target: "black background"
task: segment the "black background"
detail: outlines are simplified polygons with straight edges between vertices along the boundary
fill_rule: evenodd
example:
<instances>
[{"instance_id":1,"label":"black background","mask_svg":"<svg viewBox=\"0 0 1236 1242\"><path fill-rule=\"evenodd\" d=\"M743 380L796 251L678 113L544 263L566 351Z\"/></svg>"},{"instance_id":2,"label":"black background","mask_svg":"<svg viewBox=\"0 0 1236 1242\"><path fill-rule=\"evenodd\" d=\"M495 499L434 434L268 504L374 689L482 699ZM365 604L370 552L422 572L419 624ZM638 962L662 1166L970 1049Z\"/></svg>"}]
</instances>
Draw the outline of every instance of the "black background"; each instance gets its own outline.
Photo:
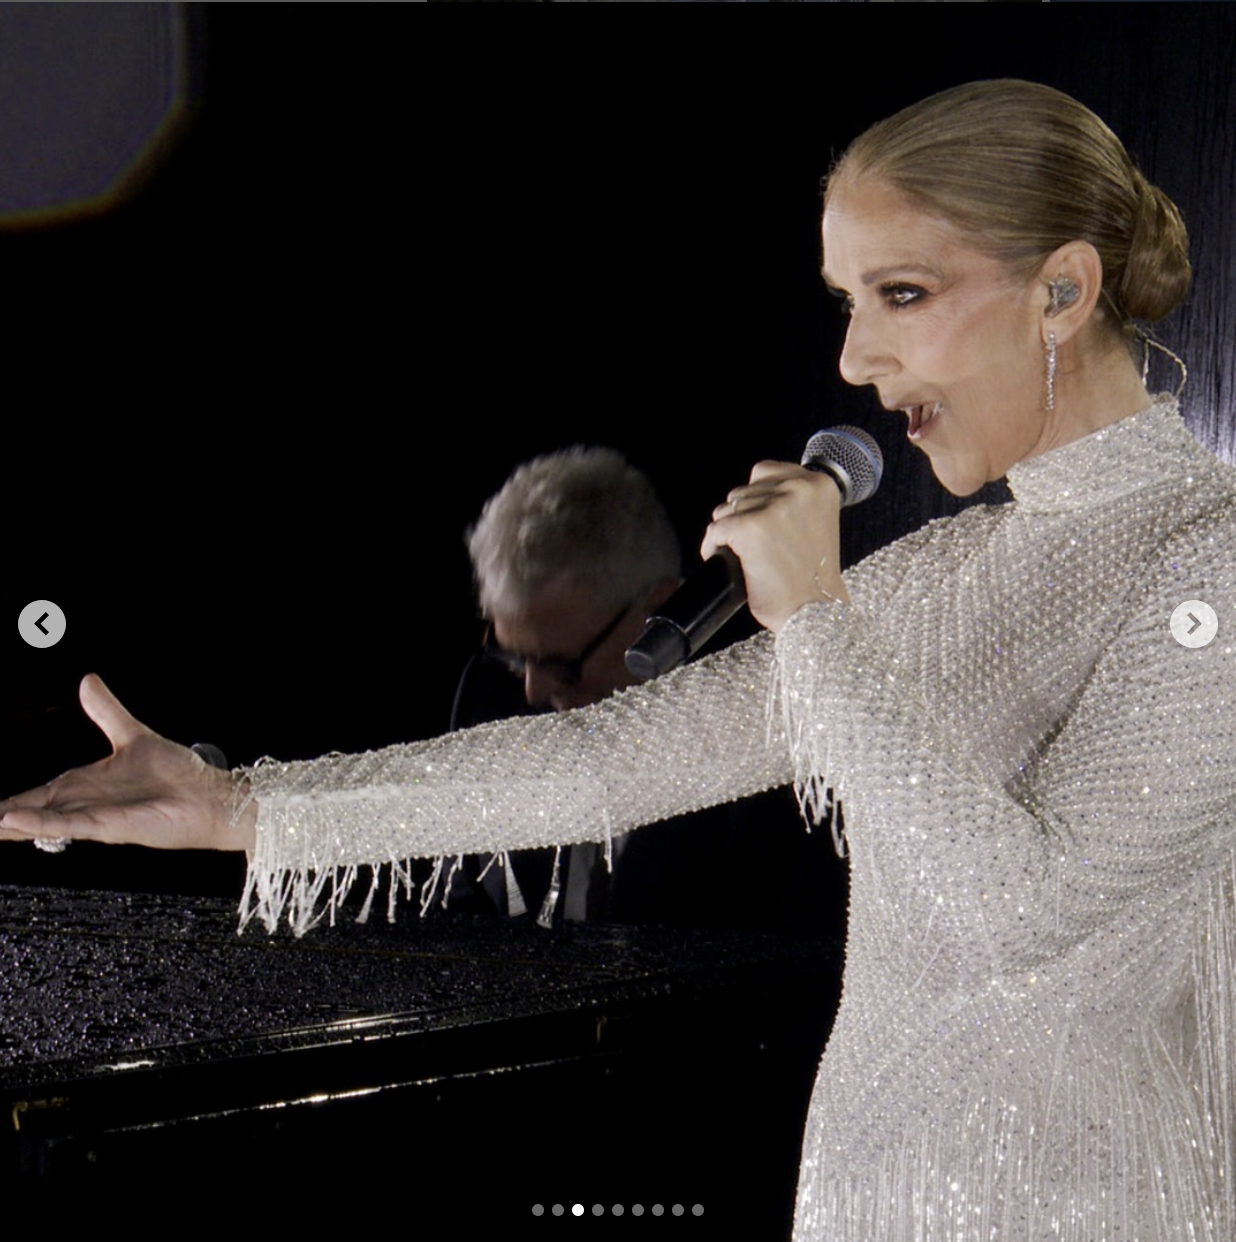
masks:
<instances>
[{"instance_id":1,"label":"black background","mask_svg":"<svg viewBox=\"0 0 1236 1242\"><path fill-rule=\"evenodd\" d=\"M653 476L692 550L713 504L761 457L794 458L818 426L849 421L874 430L889 457L881 494L845 519L847 561L955 507L870 393L846 390L835 372L843 322L818 277L819 179L850 138L872 121L936 90L974 77L1027 76L1067 89L1108 119L1149 175L1179 201L1193 235L1198 289L1162 334L1192 365L1187 414L1199 437L1231 456L1236 104L1232 84L1236 23L1227 6L1050 7L984 6L959 17L929 8L816 10L772 29L555 28L523 6L487 10L480 30L416 5L208 5L195 9L198 87L184 136L134 199L97 219L7 234L5 564L0 590L0 792L13 792L107 751L74 702L80 675L96 669L139 717L178 741L213 740L237 763L366 748L441 732L459 671L479 638L462 531L518 461L572 442L615 444ZM16 634L16 613L35 598L54 599L67 614L67 637L47 652L28 648ZM0 880L63 878L67 859L29 859L25 847L0 860ZM126 860L96 874L117 883L151 865ZM183 883L161 859L147 882Z\"/></svg>"}]
</instances>

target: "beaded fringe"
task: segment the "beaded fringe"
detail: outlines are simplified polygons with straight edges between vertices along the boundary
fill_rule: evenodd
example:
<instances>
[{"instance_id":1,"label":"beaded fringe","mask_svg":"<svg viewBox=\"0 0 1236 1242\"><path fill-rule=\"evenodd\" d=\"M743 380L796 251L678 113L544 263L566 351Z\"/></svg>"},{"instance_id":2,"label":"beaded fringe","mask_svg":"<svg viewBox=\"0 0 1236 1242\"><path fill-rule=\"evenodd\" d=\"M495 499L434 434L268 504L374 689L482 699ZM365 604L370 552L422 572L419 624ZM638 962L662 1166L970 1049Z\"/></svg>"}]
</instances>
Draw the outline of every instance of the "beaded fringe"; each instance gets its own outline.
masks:
<instances>
[{"instance_id":1,"label":"beaded fringe","mask_svg":"<svg viewBox=\"0 0 1236 1242\"><path fill-rule=\"evenodd\" d=\"M261 832L250 860L240 906L239 933L255 918L272 934L284 919L297 938L324 922L333 927L363 872L369 872L369 887L355 922L366 923L385 883L387 921L395 923L399 900L416 901L424 918L437 899L447 909L452 880L464 859L464 854L431 855L430 875L418 886L413 863L425 860L426 854L394 854L385 859L352 865L319 864L312 843L322 840L321 828L338 814L338 808L328 803L319 807L306 798L288 806L283 830ZM608 807L600 807L594 818L602 833L600 842L607 871L613 871L615 823ZM481 879L493 866L509 867L509 850L480 850L466 852L490 855L479 875ZM559 894L556 883L537 919L543 926L551 923ZM252 779L238 799L232 815L234 823L254 797ZM278 770L280 762L263 758L252 770L254 777L268 765ZM554 857L556 880L561 846Z\"/></svg>"},{"instance_id":2,"label":"beaded fringe","mask_svg":"<svg viewBox=\"0 0 1236 1242\"><path fill-rule=\"evenodd\" d=\"M853 604L802 608L774 640L764 635L583 711L517 720L370 754L258 767L252 783L261 811L242 915L302 933L336 912L351 885L368 882L367 909L412 888L411 858L436 858L431 894L465 854L599 839L607 812L617 832L793 780L805 816L838 832L838 803L846 805L853 868L845 992L808 1117L794 1236L802 1242L1231 1242L1236 1238L1233 1098L1236 1093L1236 867L1232 649L1224 638L1201 651L1175 650L1166 621L1180 600L1203 597L1224 616L1235 607L1236 476L1193 442L1170 399L1009 470L1014 505L974 506L875 553L846 573ZM770 665L781 675L769 702Z\"/></svg>"},{"instance_id":3,"label":"beaded fringe","mask_svg":"<svg viewBox=\"0 0 1236 1242\"><path fill-rule=\"evenodd\" d=\"M301 937L324 920L332 928L363 870L369 872L369 888L355 921L367 923L386 876L386 912L388 921L395 922L399 897L411 901L416 890L412 857L390 857L384 861L358 865L316 866L309 845L315 834L306 831L260 834L249 865L240 905L239 933L256 917L271 934L285 917L294 935ZM438 891L449 892L450 880L464 857L436 856L430 874L416 895L422 917L428 912ZM233 811L233 821L239 817L253 797L252 781ZM272 761L263 759L253 771Z\"/></svg>"},{"instance_id":4,"label":"beaded fringe","mask_svg":"<svg viewBox=\"0 0 1236 1242\"><path fill-rule=\"evenodd\" d=\"M832 1169L828 1150L812 1149L810 1121L796 1204L795 1242L1041 1242L1230 1242L1236 1235L1236 862L1236 852L1198 887L1199 916L1191 950L1191 978L1176 1041L1152 1026L1138 1034L1115 1071L1105 1059L1086 1065L1060 1055L1050 1078L1032 1095L1022 1089L1020 1096L984 1082L959 1088L948 1119L929 1117L892 1135L871 1163L846 1173ZM817 1098L828 1096L827 1057L816 1085ZM1054 1033L1062 1052L1074 1042L1067 1031ZM1084 1042L1084 1014L1076 1036Z\"/></svg>"},{"instance_id":5,"label":"beaded fringe","mask_svg":"<svg viewBox=\"0 0 1236 1242\"><path fill-rule=\"evenodd\" d=\"M789 688L779 661L774 663L770 679L767 714L769 738L782 731L787 740L794 764L793 790L806 827L828 825L837 857L846 858L848 851L841 824L840 789L845 775L834 766L833 754L841 752L835 741L844 732L843 723L834 714L823 727L802 690Z\"/></svg>"}]
</instances>

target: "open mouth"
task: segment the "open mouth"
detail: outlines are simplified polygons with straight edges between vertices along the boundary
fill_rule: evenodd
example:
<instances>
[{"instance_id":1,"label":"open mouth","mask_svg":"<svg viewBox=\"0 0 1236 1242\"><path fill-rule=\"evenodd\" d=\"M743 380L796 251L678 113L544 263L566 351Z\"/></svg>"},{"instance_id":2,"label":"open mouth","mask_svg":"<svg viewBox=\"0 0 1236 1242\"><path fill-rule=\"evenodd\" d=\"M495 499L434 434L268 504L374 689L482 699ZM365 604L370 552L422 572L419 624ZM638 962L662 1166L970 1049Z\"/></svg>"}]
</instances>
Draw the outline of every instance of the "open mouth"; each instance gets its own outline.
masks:
<instances>
[{"instance_id":1,"label":"open mouth","mask_svg":"<svg viewBox=\"0 0 1236 1242\"><path fill-rule=\"evenodd\" d=\"M943 409L941 402L930 403L903 407L903 412L909 416L908 438L912 440L918 440L939 417Z\"/></svg>"}]
</instances>

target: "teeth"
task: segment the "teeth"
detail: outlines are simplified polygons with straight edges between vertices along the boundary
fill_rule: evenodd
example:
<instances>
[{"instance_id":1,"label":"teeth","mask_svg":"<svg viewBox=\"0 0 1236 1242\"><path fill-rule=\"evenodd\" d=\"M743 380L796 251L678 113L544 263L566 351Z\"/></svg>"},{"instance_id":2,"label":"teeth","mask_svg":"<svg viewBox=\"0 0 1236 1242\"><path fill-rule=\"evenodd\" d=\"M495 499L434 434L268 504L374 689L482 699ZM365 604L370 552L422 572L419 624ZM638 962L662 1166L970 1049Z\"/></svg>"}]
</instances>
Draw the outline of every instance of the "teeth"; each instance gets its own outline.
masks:
<instances>
[{"instance_id":1,"label":"teeth","mask_svg":"<svg viewBox=\"0 0 1236 1242\"><path fill-rule=\"evenodd\" d=\"M911 439L917 439L928 423L941 413L943 408L942 403L936 402L931 404L925 404L903 407L903 411L910 418L910 428L908 433Z\"/></svg>"}]
</instances>

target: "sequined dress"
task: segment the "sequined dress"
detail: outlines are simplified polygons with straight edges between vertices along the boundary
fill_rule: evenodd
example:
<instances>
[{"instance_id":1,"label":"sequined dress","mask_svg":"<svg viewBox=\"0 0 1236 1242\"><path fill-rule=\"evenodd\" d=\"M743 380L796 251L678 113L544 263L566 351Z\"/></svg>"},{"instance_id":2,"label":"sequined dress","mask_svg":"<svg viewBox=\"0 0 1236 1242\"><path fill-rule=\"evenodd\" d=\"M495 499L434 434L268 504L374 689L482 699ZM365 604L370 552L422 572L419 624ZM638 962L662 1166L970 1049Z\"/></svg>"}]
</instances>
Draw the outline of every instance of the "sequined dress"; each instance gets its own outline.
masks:
<instances>
[{"instance_id":1,"label":"sequined dress","mask_svg":"<svg viewBox=\"0 0 1236 1242\"><path fill-rule=\"evenodd\" d=\"M851 603L806 606L772 640L766 635L591 709L511 722L361 756L259 765L251 774L260 813L244 913L306 929L373 862L405 875L406 859L590 839L793 779L818 813L831 786L842 800L852 868L843 1003L819 1070L803 1142L794 1236L797 1242L1231 1242L1236 1233L1234 1200L1236 1049L1236 474L1195 443L1169 399L1010 471L1014 502L934 522L846 571ZM1182 647L1167 628L1174 609L1190 599L1207 602L1220 620L1217 637L1203 648Z\"/></svg>"}]
</instances>

